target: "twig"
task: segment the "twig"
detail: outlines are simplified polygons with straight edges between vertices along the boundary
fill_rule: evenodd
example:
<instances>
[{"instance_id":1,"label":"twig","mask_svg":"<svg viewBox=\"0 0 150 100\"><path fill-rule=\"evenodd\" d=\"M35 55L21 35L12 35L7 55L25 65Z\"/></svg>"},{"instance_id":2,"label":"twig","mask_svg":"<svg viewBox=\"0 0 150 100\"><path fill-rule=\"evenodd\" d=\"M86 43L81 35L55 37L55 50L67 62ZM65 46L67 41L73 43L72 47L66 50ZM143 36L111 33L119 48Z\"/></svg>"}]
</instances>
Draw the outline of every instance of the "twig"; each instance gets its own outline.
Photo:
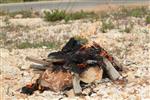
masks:
<instances>
[{"instance_id":1,"label":"twig","mask_svg":"<svg viewBox=\"0 0 150 100\"><path fill-rule=\"evenodd\" d=\"M110 79L115 80L116 80L121 77L121 76L118 71L114 68L110 62L110 61L105 58L103 58L103 60L106 65L106 70L110 78Z\"/></svg>"},{"instance_id":2,"label":"twig","mask_svg":"<svg viewBox=\"0 0 150 100\"><path fill-rule=\"evenodd\" d=\"M75 94L80 94L82 91L82 89L80 85L80 81L79 74L75 73L74 72L73 79L73 87Z\"/></svg>"}]
</instances>

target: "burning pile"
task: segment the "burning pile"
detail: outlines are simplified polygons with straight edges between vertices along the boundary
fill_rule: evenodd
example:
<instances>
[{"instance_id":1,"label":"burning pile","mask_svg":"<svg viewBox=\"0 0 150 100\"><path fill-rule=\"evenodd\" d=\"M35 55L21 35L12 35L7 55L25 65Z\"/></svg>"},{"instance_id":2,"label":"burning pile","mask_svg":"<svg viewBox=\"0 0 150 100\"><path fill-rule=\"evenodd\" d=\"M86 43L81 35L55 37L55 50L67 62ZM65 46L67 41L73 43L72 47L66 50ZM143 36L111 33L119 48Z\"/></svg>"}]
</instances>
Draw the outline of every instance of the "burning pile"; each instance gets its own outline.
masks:
<instances>
[{"instance_id":1,"label":"burning pile","mask_svg":"<svg viewBox=\"0 0 150 100\"><path fill-rule=\"evenodd\" d=\"M76 38L71 38L68 42L62 49L62 50L57 52L53 52L49 54L47 59L43 59L41 60L28 57L26 59L36 63L38 63L38 65L36 64L32 64L31 67L35 71L42 74L40 76L35 83L36 84L28 85L22 88L22 92L29 94L31 94L36 90L44 91L44 90L48 89L56 92L65 90L65 89L73 87L75 95L76 94L80 94L82 91L81 82L86 83L90 83L101 80L103 78L107 77L111 79L112 80L118 80L121 76L118 71L121 71L122 69L121 65L110 55L101 47L96 43L95 42L89 43L86 39L82 39L78 37L74 37Z\"/></svg>"}]
</instances>

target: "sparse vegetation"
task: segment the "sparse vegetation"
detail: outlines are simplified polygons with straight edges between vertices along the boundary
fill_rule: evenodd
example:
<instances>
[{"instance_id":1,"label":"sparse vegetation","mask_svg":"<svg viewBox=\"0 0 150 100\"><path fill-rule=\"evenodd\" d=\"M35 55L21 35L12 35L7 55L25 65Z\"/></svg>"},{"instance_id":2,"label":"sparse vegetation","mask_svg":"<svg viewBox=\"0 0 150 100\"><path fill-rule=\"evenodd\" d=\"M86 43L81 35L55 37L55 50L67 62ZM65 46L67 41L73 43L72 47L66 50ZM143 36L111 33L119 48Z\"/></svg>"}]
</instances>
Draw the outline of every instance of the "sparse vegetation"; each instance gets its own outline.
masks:
<instances>
[{"instance_id":1,"label":"sparse vegetation","mask_svg":"<svg viewBox=\"0 0 150 100\"><path fill-rule=\"evenodd\" d=\"M23 2L23 0L0 0L0 3L14 3L19 2Z\"/></svg>"},{"instance_id":2,"label":"sparse vegetation","mask_svg":"<svg viewBox=\"0 0 150 100\"><path fill-rule=\"evenodd\" d=\"M125 8L121 11L123 11L123 14L124 12L126 16L140 17L144 17L148 12L148 9L145 7L136 7L138 8L126 9Z\"/></svg>"},{"instance_id":3,"label":"sparse vegetation","mask_svg":"<svg viewBox=\"0 0 150 100\"><path fill-rule=\"evenodd\" d=\"M69 20L73 20L87 18L95 18L98 16L93 12L85 12L83 11L70 13L68 12L67 14L67 12L63 10L59 10L55 9L57 10L46 11L44 12L45 16L44 17L46 21L53 21L51 22L65 20L67 23Z\"/></svg>"},{"instance_id":4,"label":"sparse vegetation","mask_svg":"<svg viewBox=\"0 0 150 100\"><path fill-rule=\"evenodd\" d=\"M0 0L0 3L13 3L22 2L26 2L39 1L47 1L45 0Z\"/></svg>"},{"instance_id":5,"label":"sparse vegetation","mask_svg":"<svg viewBox=\"0 0 150 100\"><path fill-rule=\"evenodd\" d=\"M149 24L150 24L150 16L149 14L146 18L146 23Z\"/></svg>"},{"instance_id":6,"label":"sparse vegetation","mask_svg":"<svg viewBox=\"0 0 150 100\"><path fill-rule=\"evenodd\" d=\"M0 32L0 43L6 39L6 33L2 32Z\"/></svg>"},{"instance_id":7,"label":"sparse vegetation","mask_svg":"<svg viewBox=\"0 0 150 100\"><path fill-rule=\"evenodd\" d=\"M13 25L12 25L8 16L7 16L2 20L5 24L6 25L0 28L8 31L11 29L12 29Z\"/></svg>"},{"instance_id":8,"label":"sparse vegetation","mask_svg":"<svg viewBox=\"0 0 150 100\"><path fill-rule=\"evenodd\" d=\"M111 20L109 20L103 19L102 21L102 25L101 30L104 34L105 33L109 30L114 28L115 27Z\"/></svg>"},{"instance_id":9,"label":"sparse vegetation","mask_svg":"<svg viewBox=\"0 0 150 100\"><path fill-rule=\"evenodd\" d=\"M137 26L133 23L139 22L138 23L144 25L146 22L146 24L150 24L150 18L149 14L150 12L145 12L149 10L147 9L149 8L143 7L139 8L133 8L131 9L123 8L119 11L113 12L103 12L95 14L94 12L87 12L83 11L75 12L67 12L63 10L53 10L49 12L47 11L44 12L45 15L44 18L46 21L50 21L52 22L64 20L66 22L67 22L71 20L82 19L87 18L91 19L100 17L99 18L99 22L101 22L101 27L99 28L98 26L98 32L99 30L102 31L104 33L109 32L109 30L114 29L118 30L120 32L131 33L133 28ZM31 10L27 11L13 12L9 13L4 12L0 13L3 15L4 14L6 15L2 17L3 24L1 27L0 40L1 38L1 45L8 47L23 49L24 48L39 48L43 46L44 46L48 48L54 48L62 44L63 39L61 42L62 43L54 43L53 40L50 40L46 39L45 42L39 42L38 38L42 38L37 35L38 41L37 41L34 43L32 43L28 42L32 36L29 37L29 39L27 39L27 42L21 42L26 40L21 40L13 39L15 40L10 39L9 35L7 34L12 33L20 33L15 36L16 35L11 35L15 38L18 38L18 36L23 37L19 34L23 32L26 33L30 33L32 27L20 24L16 25L15 23L13 26L13 21L9 21L13 18L17 18L15 16L19 14L21 14L23 17L20 18L33 17L33 11ZM62 32L60 29L56 29L54 33L60 33ZM43 34L43 32L39 31L36 32L42 32L36 34ZM63 36L66 37L70 37L67 34ZM86 39L82 41L86 43ZM45 32L49 34L48 31L45 31ZM134 17L140 17L138 18L132 18ZM139 21L139 19L143 19L141 20ZM88 21L90 20L86 20L86 22ZM80 40L80 37L76 37L79 38ZM147 32L147 31L148 30L144 31ZM93 23L96 21L92 22ZM42 30L44 29L39 29ZM68 30L71 31L73 30Z\"/></svg>"},{"instance_id":10,"label":"sparse vegetation","mask_svg":"<svg viewBox=\"0 0 150 100\"><path fill-rule=\"evenodd\" d=\"M10 26L10 24L11 24L8 16L6 16L3 21L5 22L6 26Z\"/></svg>"},{"instance_id":11,"label":"sparse vegetation","mask_svg":"<svg viewBox=\"0 0 150 100\"><path fill-rule=\"evenodd\" d=\"M117 20L120 19L127 17L141 17L139 18L144 17L150 13L150 10L149 12L148 7L142 6L143 7L130 8L124 7L120 7L120 9L116 11L112 12L106 12L108 13L103 12L101 15L101 18L107 18L111 16L111 15L115 17L113 18Z\"/></svg>"},{"instance_id":12,"label":"sparse vegetation","mask_svg":"<svg viewBox=\"0 0 150 100\"><path fill-rule=\"evenodd\" d=\"M0 11L0 16L8 16L12 18L15 18L17 16L15 15L20 15L21 18L29 18L38 17L36 16L41 17L39 13L40 12L36 12L31 10L22 10L20 11L11 12L7 11Z\"/></svg>"},{"instance_id":13,"label":"sparse vegetation","mask_svg":"<svg viewBox=\"0 0 150 100\"><path fill-rule=\"evenodd\" d=\"M17 45L15 46L19 49L32 48L41 48L45 46L45 47L49 49L58 48L60 45L60 43L53 42L47 41L35 43L31 43L27 41L25 42L15 44Z\"/></svg>"},{"instance_id":14,"label":"sparse vegetation","mask_svg":"<svg viewBox=\"0 0 150 100\"><path fill-rule=\"evenodd\" d=\"M7 15L6 11L2 10L0 10L0 16L4 16Z\"/></svg>"},{"instance_id":15,"label":"sparse vegetation","mask_svg":"<svg viewBox=\"0 0 150 100\"><path fill-rule=\"evenodd\" d=\"M124 32L129 33L130 33L133 27L133 23L132 25L126 26L125 27Z\"/></svg>"},{"instance_id":16,"label":"sparse vegetation","mask_svg":"<svg viewBox=\"0 0 150 100\"><path fill-rule=\"evenodd\" d=\"M123 32L130 33L134 25L134 24L129 21L125 23L128 25L125 25L124 29L120 29L119 27L118 20L123 20L128 18L129 17L135 17L142 18L146 18L145 21L147 24L150 23L150 19L149 14L150 16L150 10L149 12L148 7L144 7L128 8L123 7L121 8L119 9L121 10L114 12L102 12L100 15L100 17L102 21L101 20L102 24L101 31L105 33L106 32L111 29L115 28L115 27L119 29ZM113 24L112 22L116 22L118 24ZM107 19L110 19L108 22ZM110 21L111 20L113 21Z\"/></svg>"},{"instance_id":17,"label":"sparse vegetation","mask_svg":"<svg viewBox=\"0 0 150 100\"><path fill-rule=\"evenodd\" d=\"M26 18L30 17L31 19L32 15L32 11L30 10L21 10L23 11L18 11L9 13L9 14L10 17L14 17L19 14L23 15L22 16L22 18Z\"/></svg>"},{"instance_id":18,"label":"sparse vegetation","mask_svg":"<svg viewBox=\"0 0 150 100\"><path fill-rule=\"evenodd\" d=\"M51 12L47 11L44 11L45 16L44 17L46 21L53 21L51 22L55 21L59 21L63 19L65 19L66 13L65 11L53 10Z\"/></svg>"},{"instance_id":19,"label":"sparse vegetation","mask_svg":"<svg viewBox=\"0 0 150 100\"><path fill-rule=\"evenodd\" d=\"M5 32L17 31L15 32L20 31L22 31L20 30L25 31L27 31L31 28L28 26L18 25L14 25L9 22L5 22L6 24L6 26L1 27L1 29L7 31ZM7 25L7 23L8 23L8 24Z\"/></svg>"}]
</instances>

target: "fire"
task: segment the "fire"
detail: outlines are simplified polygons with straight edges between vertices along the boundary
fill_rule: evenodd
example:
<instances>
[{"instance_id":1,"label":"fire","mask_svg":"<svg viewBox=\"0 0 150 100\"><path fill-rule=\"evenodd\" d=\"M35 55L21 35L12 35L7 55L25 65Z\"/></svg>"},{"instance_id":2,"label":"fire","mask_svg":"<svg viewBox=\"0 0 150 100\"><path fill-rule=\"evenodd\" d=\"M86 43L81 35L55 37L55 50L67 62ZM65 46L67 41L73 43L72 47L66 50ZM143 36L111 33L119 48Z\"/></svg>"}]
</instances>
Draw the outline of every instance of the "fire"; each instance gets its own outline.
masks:
<instances>
[{"instance_id":1,"label":"fire","mask_svg":"<svg viewBox=\"0 0 150 100\"><path fill-rule=\"evenodd\" d=\"M77 64L77 66L81 68L85 68L86 66L86 64L80 63L82 64Z\"/></svg>"},{"instance_id":2,"label":"fire","mask_svg":"<svg viewBox=\"0 0 150 100\"><path fill-rule=\"evenodd\" d=\"M27 84L26 87L28 88L32 88L33 84L31 83L29 84Z\"/></svg>"}]
</instances>

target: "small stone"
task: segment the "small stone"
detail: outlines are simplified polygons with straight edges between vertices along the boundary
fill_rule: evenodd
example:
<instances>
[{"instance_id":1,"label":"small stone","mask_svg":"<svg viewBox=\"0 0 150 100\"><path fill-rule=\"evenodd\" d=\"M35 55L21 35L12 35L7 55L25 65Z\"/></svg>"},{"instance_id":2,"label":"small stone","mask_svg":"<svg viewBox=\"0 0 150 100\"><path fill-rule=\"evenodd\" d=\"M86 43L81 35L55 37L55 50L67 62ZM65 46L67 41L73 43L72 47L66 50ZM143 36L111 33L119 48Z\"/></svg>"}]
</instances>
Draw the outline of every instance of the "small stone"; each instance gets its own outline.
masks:
<instances>
[{"instance_id":1,"label":"small stone","mask_svg":"<svg viewBox=\"0 0 150 100\"><path fill-rule=\"evenodd\" d=\"M83 90L82 93L83 94L88 94L92 91L91 90L90 88L87 88Z\"/></svg>"},{"instance_id":2,"label":"small stone","mask_svg":"<svg viewBox=\"0 0 150 100\"><path fill-rule=\"evenodd\" d=\"M17 18L22 18L24 16L22 14L18 14L14 17Z\"/></svg>"},{"instance_id":3,"label":"small stone","mask_svg":"<svg viewBox=\"0 0 150 100\"><path fill-rule=\"evenodd\" d=\"M47 46L42 46L43 49L47 49Z\"/></svg>"},{"instance_id":4,"label":"small stone","mask_svg":"<svg viewBox=\"0 0 150 100\"><path fill-rule=\"evenodd\" d=\"M130 95L128 99L131 100L137 100L135 96L134 95Z\"/></svg>"},{"instance_id":5,"label":"small stone","mask_svg":"<svg viewBox=\"0 0 150 100\"><path fill-rule=\"evenodd\" d=\"M108 86L111 86L111 83L109 82L105 84Z\"/></svg>"},{"instance_id":6,"label":"small stone","mask_svg":"<svg viewBox=\"0 0 150 100\"><path fill-rule=\"evenodd\" d=\"M99 66L93 66L95 67L91 67L87 69L87 70L80 74L81 81L85 82L86 83L91 83L97 80L101 80L102 79L103 71Z\"/></svg>"},{"instance_id":7,"label":"small stone","mask_svg":"<svg viewBox=\"0 0 150 100\"><path fill-rule=\"evenodd\" d=\"M25 71L21 74L24 76L28 76L29 77L30 76L28 72Z\"/></svg>"},{"instance_id":8,"label":"small stone","mask_svg":"<svg viewBox=\"0 0 150 100\"><path fill-rule=\"evenodd\" d=\"M122 99L127 99L129 95L125 92L121 93L121 96L124 98Z\"/></svg>"},{"instance_id":9,"label":"small stone","mask_svg":"<svg viewBox=\"0 0 150 100\"><path fill-rule=\"evenodd\" d=\"M29 66L25 65L22 65L20 69L23 70L25 70L29 69Z\"/></svg>"},{"instance_id":10,"label":"small stone","mask_svg":"<svg viewBox=\"0 0 150 100\"><path fill-rule=\"evenodd\" d=\"M97 95L96 93L92 93L93 94L89 95L93 97Z\"/></svg>"},{"instance_id":11,"label":"small stone","mask_svg":"<svg viewBox=\"0 0 150 100\"><path fill-rule=\"evenodd\" d=\"M75 94L73 89L70 90L65 93L68 97L75 97Z\"/></svg>"},{"instance_id":12,"label":"small stone","mask_svg":"<svg viewBox=\"0 0 150 100\"><path fill-rule=\"evenodd\" d=\"M90 96L85 96L85 100L91 100Z\"/></svg>"}]
</instances>

